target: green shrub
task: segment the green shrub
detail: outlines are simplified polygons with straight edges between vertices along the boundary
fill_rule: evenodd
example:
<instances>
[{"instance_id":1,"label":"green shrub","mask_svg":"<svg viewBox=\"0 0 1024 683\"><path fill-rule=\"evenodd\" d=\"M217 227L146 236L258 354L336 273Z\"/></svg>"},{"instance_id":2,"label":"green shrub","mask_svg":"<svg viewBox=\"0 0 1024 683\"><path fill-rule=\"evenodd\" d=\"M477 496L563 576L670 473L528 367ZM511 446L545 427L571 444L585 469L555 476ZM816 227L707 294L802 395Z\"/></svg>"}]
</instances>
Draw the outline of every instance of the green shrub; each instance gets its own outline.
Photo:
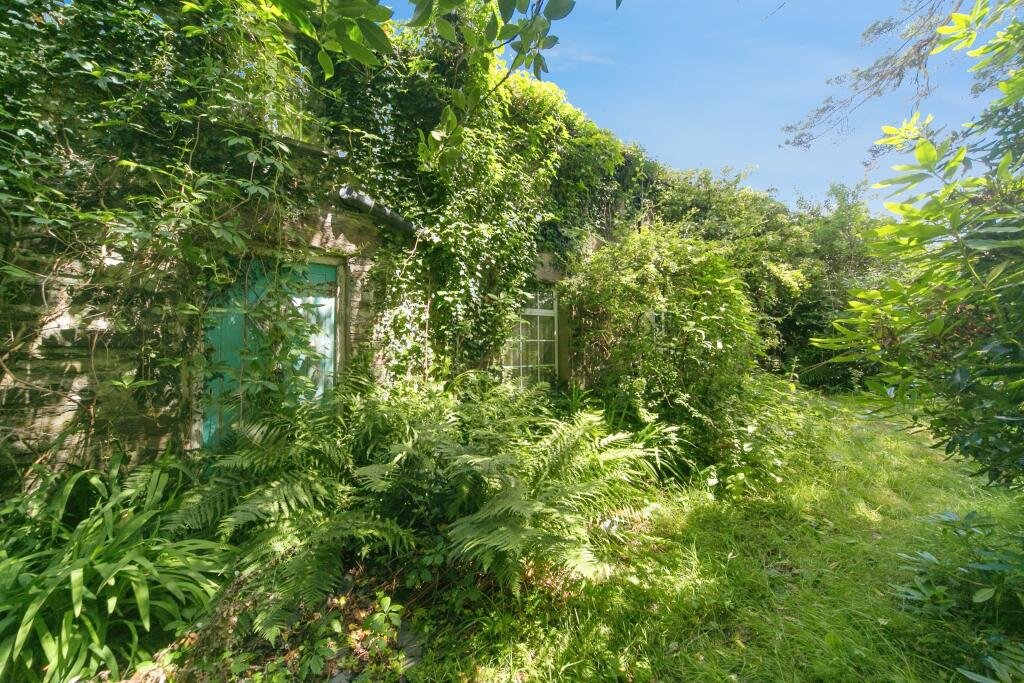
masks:
<instances>
[{"instance_id":1,"label":"green shrub","mask_svg":"<svg viewBox=\"0 0 1024 683\"><path fill-rule=\"evenodd\" d=\"M0 680L63 681L96 676L107 670L116 681L131 666L146 659L198 615L216 589L218 578L224 572L227 547L207 540L173 540L163 529L163 513L174 506L180 490L191 480L183 467L170 465L147 466L124 476L115 460L108 472L81 469L52 475L40 471L34 490L9 497L0 509Z\"/></svg>"},{"instance_id":2,"label":"green shrub","mask_svg":"<svg viewBox=\"0 0 1024 683\"><path fill-rule=\"evenodd\" d=\"M955 14L951 24L941 29L941 47L967 48L984 36L989 41L968 52L977 60L972 69L981 74L985 91L1005 95L994 100L980 118L964 127L970 135L943 134L917 113L898 127L888 126L880 143L914 155L911 162L893 167L900 175L880 183L902 199L886 205L897 219L874 231L874 249L903 274L878 287L856 292L848 313L835 323L834 338L819 341L825 349L844 352L839 358L877 365L877 377L865 383L886 404L903 409L930 430L946 453L972 460L990 481L1019 487L1024 480L1024 176L1024 156L1018 148L1021 101L1024 96L1024 69L1006 67L1024 62L1024 25L1017 16L1017 3L977 1L969 14Z\"/></svg>"},{"instance_id":3,"label":"green shrub","mask_svg":"<svg viewBox=\"0 0 1024 683\"><path fill-rule=\"evenodd\" d=\"M654 226L630 234L621 241L600 247L565 285L563 300L571 310L573 371L584 385L592 390L627 424L638 425L663 420L683 427L682 438L702 450L715 451L723 402L737 391L761 349L755 318L741 281L722 256L706 243L682 238L674 227Z\"/></svg>"},{"instance_id":4,"label":"green shrub","mask_svg":"<svg viewBox=\"0 0 1024 683\"><path fill-rule=\"evenodd\" d=\"M652 477L654 454L627 435L609 435L600 415L583 412L563 421L549 417L544 390L500 383L478 374L461 375L449 384L411 380L387 387L352 379L326 399L240 426L234 448L213 460L209 484L195 490L177 518L182 528L217 529L225 540L238 540L245 550L242 573L248 605L238 622L240 631L252 630L272 641L302 612L319 606L360 558L373 560L412 571L451 571L457 576L477 574L517 588L528 569L534 577L552 573L592 576L600 571L599 548L610 536L602 525L639 498ZM439 562L417 562L427 554Z\"/></svg>"},{"instance_id":5,"label":"green shrub","mask_svg":"<svg viewBox=\"0 0 1024 683\"><path fill-rule=\"evenodd\" d=\"M911 577L909 582L893 586L894 594L908 610L939 619L956 618L972 625L973 637L957 644L967 661L957 670L970 680L986 682L1019 680L1024 677L1024 610L1021 605L1024 594L1024 530L1002 528L974 512L961 516L951 511L933 518L952 545L952 551L938 556L926 551L899 555Z\"/></svg>"},{"instance_id":6,"label":"green shrub","mask_svg":"<svg viewBox=\"0 0 1024 683\"><path fill-rule=\"evenodd\" d=\"M795 466L805 465L820 448L829 416L823 414L822 403L797 388L795 384L763 371L756 370L742 382L737 392L724 400L717 428L718 435L717 460L700 471L700 479L704 485L730 495L741 495L777 487Z\"/></svg>"}]
</instances>

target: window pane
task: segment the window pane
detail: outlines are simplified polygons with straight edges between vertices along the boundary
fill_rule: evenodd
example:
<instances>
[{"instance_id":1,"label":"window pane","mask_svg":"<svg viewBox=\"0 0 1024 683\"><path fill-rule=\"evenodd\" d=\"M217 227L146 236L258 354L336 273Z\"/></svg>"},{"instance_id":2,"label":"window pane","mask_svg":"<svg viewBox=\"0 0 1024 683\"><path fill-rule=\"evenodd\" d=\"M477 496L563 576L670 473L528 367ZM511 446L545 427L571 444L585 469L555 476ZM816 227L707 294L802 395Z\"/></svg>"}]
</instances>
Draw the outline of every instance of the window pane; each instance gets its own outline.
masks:
<instances>
[{"instance_id":1,"label":"window pane","mask_svg":"<svg viewBox=\"0 0 1024 683\"><path fill-rule=\"evenodd\" d=\"M524 344L523 363L524 366L531 367L538 365L539 359L538 342L529 341Z\"/></svg>"},{"instance_id":2,"label":"window pane","mask_svg":"<svg viewBox=\"0 0 1024 683\"><path fill-rule=\"evenodd\" d=\"M539 347L539 363L542 365L554 366L556 354L555 345L555 341L544 341L538 343Z\"/></svg>"},{"instance_id":3,"label":"window pane","mask_svg":"<svg viewBox=\"0 0 1024 683\"><path fill-rule=\"evenodd\" d=\"M548 286L529 293L524 297L523 312L520 319L513 328L511 337L502 353L502 365L512 377L520 377L524 383L540 381L553 382L557 379L557 366L555 302L554 290ZM527 312L532 310L538 313Z\"/></svg>"},{"instance_id":4,"label":"window pane","mask_svg":"<svg viewBox=\"0 0 1024 683\"><path fill-rule=\"evenodd\" d=\"M555 341L555 318L552 316L540 316L538 323L539 326L538 339Z\"/></svg>"},{"instance_id":5,"label":"window pane","mask_svg":"<svg viewBox=\"0 0 1024 683\"><path fill-rule=\"evenodd\" d=\"M518 367L522 365L521 343L516 342L511 350L509 367Z\"/></svg>"},{"instance_id":6,"label":"window pane","mask_svg":"<svg viewBox=\"0 0 1024 683\"><path fill-rule=\"evenodd\" d=\"M538 339L539 329L539 325L538 316L534 315L530 315L528 316L524 316L525 326L523 335L525 340L534 340Z\"/></svg>"}]
</instances>

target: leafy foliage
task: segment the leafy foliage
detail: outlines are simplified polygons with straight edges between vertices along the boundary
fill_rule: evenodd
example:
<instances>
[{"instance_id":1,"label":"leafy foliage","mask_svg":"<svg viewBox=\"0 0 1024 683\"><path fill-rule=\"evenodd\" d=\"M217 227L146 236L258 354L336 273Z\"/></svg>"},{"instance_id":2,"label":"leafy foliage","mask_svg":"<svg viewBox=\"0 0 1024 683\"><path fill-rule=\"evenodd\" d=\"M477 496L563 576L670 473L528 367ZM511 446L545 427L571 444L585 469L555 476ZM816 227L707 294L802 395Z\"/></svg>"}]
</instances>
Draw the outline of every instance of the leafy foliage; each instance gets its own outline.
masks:
<instances>
[{"instance_id":1,"label":"leafy foliage","mask_svg":"<svg viewBox=\"0 0 1024 683\"><path fill-rule=\"evenodd\" d=\"M641 229L598 250L564 286L564 301L572 313L573 370L586 387L591 388L630 423L641 424L662 420L687 427L683 439L702 449L714 449L722 401L738 388L760 349L754 316L738 274L708 244L682 238L673 228L659 225Z\"/></svg>"},{"instance_id":2,"label":"leafy foliage","mask_svg":"<svg viewBox=\"0 0 1024 683\"><path fill-rule=\"evenodd\" d=\"M1024 611L1021 600L1024 589L1024 537L1018 529L1002 529L992 520L972 511L962 516L946 511L933 519L947 537L954 540L953 551L940 557L926 551L900 555L912 577L911 582L894 585L894 592L907 609L942 619L956 618L969 620L978 629L974 641L961 644L972 661L971 668L959 667L958 671L970 680L986 682L991 680L1010 681L1019 679L1024 673Z\"/></svg>"},{"instance_id":3,"label":"leafy foliage","mask_svg":"<svg viewBox=\"0 0 1024 683\"><path fill-rule=\"evenodd\" d=\"M766 193L743 186L743 173L719 178L706 171L660 172L654 211L684 234L713 243L743 276L751 302L758 314L759 333L767 349L763 365L773 371L784 370L800 374L802 381L813 386L847 388L853 384L849 369L825 365L830 353L814 348L809 340L830 330L831 321L846 307L850 290L878 282L885 269L881 261L870 256L861 234L877 224L863 203L860 190L833 184L823 204L801 201L794 210Z\"/></svg>"},{"instance_id":4,"label":"leafy foliage","mask_svg":"<svg viewBox=\"0 0 1024 683\"><path fill-rule=\"evenodd\" d=\"M246 595L261 597L240 628L249 626L272 641L301 607L310 609L322 602L358 558L416 557L420 553L439 553L454 570L489 573L504 584L518 586L525 570L595 576L600 570L597 549L607 536L598 524L640 498L651 479L653 454L627 435L609 435L600 416L583 412L564 422L544 416L542 389L513 386L471 374L458 377L448 386L410 381L387 388L355 380L324 402L306 404L245 425L239 430L235 447L212 462L210 482L194 490L176 518L183 528L216 530L223 539L239 541L245 550Z\"/></svg>"},{"instance_id":5,"label":"leafy foliage","mask_svg":"<svg viewBox=\"0 0 1024 683\"><path fill-rule=\"evenodd\" d=\"M1024 245L1021 208L1024 189L1023 158L988 140L1006 139L1006 131L984 125L975 128L975 136L960 143L955 138L931 139L918 115L898 127L887 127L883 143L914 150L915 162L895 167L903 174L883 184L902 194L920 187L933 187L889 206L902 220L876 230L877 248L901 267L907 278L889 280L883 287L859 292L850 314L836 323L837 337L821 343L828 348L851 351L845 358L866 360L879 366L878 379L871 384L879 394L905 406L926 423L948 453L973 459L991 481L1015 485L1024 470L1024 345L1020 334L1024 324ZM1011 67L1024 53L1019 22L1014 18L994 40L972 53L982 58L979 67L1009 69L1007 79L998 84L1006 96L992 105L994 112L1011 110L1024 95L1021 70ZM971 15L954 15L954 23L942 32L961 48L971 44L978 33L1003 17L1011 3L988 10L988 3L979 3ZM988 166L982 174L971 174L974 163ZM992 156L992 143L1002 156Z\"/></svg>"},{"instance_id":6,"label":"leafy foliage","mask_svg":"<svg viewBox=\"0 0 1024 683\"><path fill-rule=\"evenodd\" d=\"M51 475L43 471L36 472L38 490L13 496L0 509L0 527L3 531L0 562L0 675L15 680L61 681L94 676L105 670L116 678L133 665L148 658L172 635L193 621L213 595L226 568L228 546L203 539L174 539L165 529L164 518L175 505L192 476L184 467L165 463L144 467L124 476L116 461L108 471L78 470Z\"/></svg>"}]
</instances>

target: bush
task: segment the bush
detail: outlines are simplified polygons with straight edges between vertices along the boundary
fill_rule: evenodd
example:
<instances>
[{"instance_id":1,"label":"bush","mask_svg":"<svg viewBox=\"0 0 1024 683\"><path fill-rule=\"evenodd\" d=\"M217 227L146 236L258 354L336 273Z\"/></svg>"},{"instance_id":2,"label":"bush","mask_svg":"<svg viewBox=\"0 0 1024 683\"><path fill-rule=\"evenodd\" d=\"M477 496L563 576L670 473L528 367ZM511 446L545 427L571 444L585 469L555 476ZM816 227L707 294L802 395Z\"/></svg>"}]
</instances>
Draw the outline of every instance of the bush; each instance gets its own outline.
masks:
<instances>
[{"instance_id":1,"label":"bush","mask_svg":"<svg viewBox=\"0 0 1024 683\"><path fill-rule=\"evenodd\" d=\"M654 453L623 434L609 435L600 414L582 412L562 421L549 416L544 390L500 383L479 374L462 375L448 384L410 380L387 388L354 378L328 398L240 426L233 449L212 461L210 483L194 491L177 519L182 528L217 529L225 540L239 540L246 552L242 574L247 605L237 625L241 632L254 631L272 641L305 609L318 607L361 557L383 564L397 556L418 582L434 581L440 571L491 579L516 588L528 571L534 578L554 574L588 577L600 573L599 549L611 536L600 524L640 497L651 478ZM418 562L427 554L439 562Z\"/></svg>"},{"instance_id":2,"label":"bush","mask_svg":"<svg viewBox=\"0 0 1024 683\"><path fill-rule=\"evenodd\" d=\"M225 545L205 540L173 540L162 526L164 511L173 508L179 492L191 479L183 467L171 465L146 466L124 477L115 459L108 472L82 469L51 475L41 471L33 491L12 496L0 508L0 680L61 681L97 676L106 670L116 680L131 666L150 657L154 649L164 646L171 635L195 619L215 591L227 557Z\"/></svg>"},{"instance_id":3,"label":"bush","mask_svg":"<svg viewBox=\"0 0 1024 683\"><path fill-rule=\"evenodd\" d=\"M901 174L882 183L902 199L886 205L898 218L874 231L874 249L902 273L902 277L857 293L847 315L835 323L835 337L819 342L828 349L845 352L839 358L877 364L877 377L865 383L886 404L903 409L928 427L946 453L972 460L991 482L1020 487L1024 479L1024 243L1024 156L1018 148L1024 70L1006 67L1024 60L1024 26L1017 17L1017 3L978 1L969 15L955 14L951 25L941 28L942 47L966 48L985 35L989 41L967 53L978 60L971 69L980 73L985 92L1002 93L977 120L965 126L970 134L945 133L916 114L898 127L885 127L886 135L879 143L914 155L912 162L893 167Z\"/></svg>"},{"instance_id":4,"label":"bush","mask_svg":"<svg viewBox=\"0 0 1024 683\"><path fill-rule=\"evenodd\" d=\"M951 544L951 552L938 556L926 551L900 555L905 569L912 574L910 582L893 586L894 592L908 610L941 619L955 617L972 625L973 637L957 644L968 662L957 670L970 680L986 682L1019 680L1024 677L1024 610L1021 605L1024 594L1024 530L1003 528L971 511L963 516L947 511L934 519Z\"/></svg>"},{"instance_id":5,"label":"bush","mask_svg":"<svg viewBox=\"0 0 1024 683\"><path fill-rule=\"evenodd\" d=\"M829 416L823 414L822 402L813 400L808 393L797 389L795 384L763 371L755 370L732 396L725 399L716 431L719 435L716 462L699 471L702 484L729 495L741 495L777 487L795 466L806 465L820 449Z\"/></svg>"},{"instance_id":6,"label":"bush","mask_svg":"<svg viewBox=\"0 0 1024 683\"><path fill-rule=\"evenodd\" d=\"M683 427L682 438L702 450L715 451L724 399L736 393L761 349L755 318L740 278L711 246L681 237L675 228L652 226L628 235L620 242L604 245L565 283L563 300L572 311L572 362L575 375L610 407L617 418L635 426L663 420Z\"/></svg>"}]
</instances>

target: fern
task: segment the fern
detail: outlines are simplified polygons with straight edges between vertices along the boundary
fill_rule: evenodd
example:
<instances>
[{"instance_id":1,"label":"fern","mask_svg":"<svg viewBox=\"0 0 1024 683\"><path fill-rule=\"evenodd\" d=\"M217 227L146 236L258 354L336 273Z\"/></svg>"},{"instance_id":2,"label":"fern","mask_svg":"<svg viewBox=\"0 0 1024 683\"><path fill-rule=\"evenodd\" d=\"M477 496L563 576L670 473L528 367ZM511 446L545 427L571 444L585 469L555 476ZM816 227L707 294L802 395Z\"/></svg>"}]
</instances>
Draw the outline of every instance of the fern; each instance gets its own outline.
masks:
<instances>
[{"instance_id":1,"label":"fern","mask_svg":"<svg viewBox=\"0 0 1024 683\"><path fill-rule=\"evenodd\" d=\"M452 469L472 468L481 475L486 471L491 490L478 511L455 520L448 532L451 556L478 562L486 569L501 563L505 576L525 562L541 563L582 576L595 576L598 570L595 547L601 534L594 532L603 517L635 500L645 483L653 478L652 453L636 444L626 435L607 436L602 416L594 413L580 413L568 421L547 422L548 432L535 443L516 443L513 453L483 458L461 458L452 462Z\"/></svg>"},{"instance_id":2,"label":"fern","mask_svg":"<svg viewBox=\"0 0 1024 683\"><path fill-rule=\"evenodd\" d=\"M273 641L305 609L316 609L339 585L350 564L362 558L403 567L420 548L435 549L439 529L442 533L441 551L455 572L488 572L515 591L521 584L526 566L592 577L601 572L600 551L607 534L600 529L600 521L630 505L653 478L654 453L625 434L609 434L600 413L580 413L565 421L551 418L544 390L500 383L480 374L465 374L447 384L411 381L384 388L360 381L347 382L323 402L309 403L237 426L230 452L214 455L207 482L193 492L175 518L178 529L215 533L244 547L241 575L247 604L246 617L250 630Z\"/></svg>"}]
</instances>

